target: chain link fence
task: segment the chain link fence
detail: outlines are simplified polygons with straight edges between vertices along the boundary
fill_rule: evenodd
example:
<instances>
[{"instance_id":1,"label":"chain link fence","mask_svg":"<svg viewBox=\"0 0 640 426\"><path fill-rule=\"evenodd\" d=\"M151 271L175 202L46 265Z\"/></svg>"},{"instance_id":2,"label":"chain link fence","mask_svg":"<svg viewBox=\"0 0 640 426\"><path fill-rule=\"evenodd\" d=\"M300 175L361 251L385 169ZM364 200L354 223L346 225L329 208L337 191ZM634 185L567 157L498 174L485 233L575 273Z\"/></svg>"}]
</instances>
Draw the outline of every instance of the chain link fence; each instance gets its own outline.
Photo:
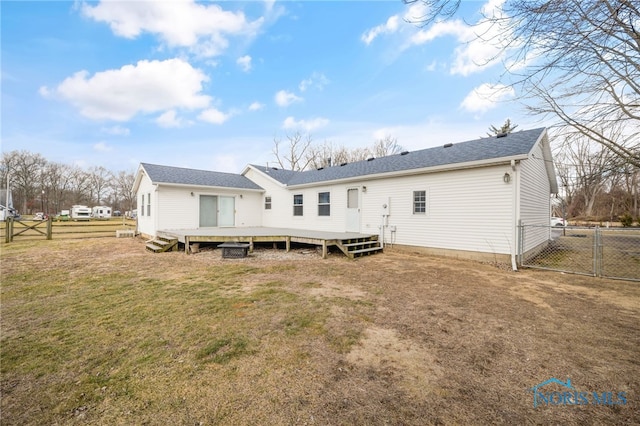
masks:
<instances>
[{"instance_id":1,"label":"chain link fence","mask_svg":"<svg viewBox=\"0 0 640 426\"><path fill-rule=\"evenodd\" d=\"M532 225L521 225L520 230L520 248L519 262L521 266L618 279L640 281L640 229L560 226L556 227ZM531 248L529 242L534 240L539 241L542 234L549 237L545 241ZM524 247L529 247L525 252Z\"/></svg>"}]
</instances>

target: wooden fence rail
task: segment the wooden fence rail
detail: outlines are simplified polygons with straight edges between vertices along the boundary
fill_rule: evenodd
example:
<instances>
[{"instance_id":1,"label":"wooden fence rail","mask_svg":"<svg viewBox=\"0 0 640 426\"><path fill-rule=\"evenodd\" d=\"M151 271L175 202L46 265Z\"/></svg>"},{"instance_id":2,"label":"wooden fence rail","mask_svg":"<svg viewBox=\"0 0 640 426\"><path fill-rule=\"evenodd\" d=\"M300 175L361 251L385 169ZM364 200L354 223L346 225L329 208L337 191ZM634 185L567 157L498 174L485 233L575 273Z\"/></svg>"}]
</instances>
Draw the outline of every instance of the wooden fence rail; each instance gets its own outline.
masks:
<instances>
[{"instance_id":1,"label":"wooden fence rail","mask_svg":"<svg viewBox=\"0 0 640 426\"><path fill-rule=\"evenodd\" d=\"M71 239L105 237L116 237L116 231L127 230L136 230L136 224L134 220L126 220L113 218L110 220L97 220L78 222L55 222L50 218L45 221L15 220L10 218L6 221L0 222L0 241L7 243L13 242L16 237L20 240L53 239Z\"/></svg>"}]
</instances>

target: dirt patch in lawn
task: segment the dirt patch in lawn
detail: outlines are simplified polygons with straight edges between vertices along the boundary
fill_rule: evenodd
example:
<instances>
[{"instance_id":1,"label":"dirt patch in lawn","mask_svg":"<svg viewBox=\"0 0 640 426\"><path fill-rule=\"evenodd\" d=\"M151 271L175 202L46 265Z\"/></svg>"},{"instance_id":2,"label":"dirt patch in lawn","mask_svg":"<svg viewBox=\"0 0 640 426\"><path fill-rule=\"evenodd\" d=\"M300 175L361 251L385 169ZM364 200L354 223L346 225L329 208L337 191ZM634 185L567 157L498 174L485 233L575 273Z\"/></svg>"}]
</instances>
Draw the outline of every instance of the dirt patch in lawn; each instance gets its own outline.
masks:
<instances>
[{"instance_id":1,"label":"dirt patch in lawn","mask_svg":"<svg viewBox=\"0 0 640 426\"><path fill-rule=\"evenodd\" d=\"M0 247L2 280L1 355L2 424L414 424L640 424L640 286L636 283L533 270L513 272L487 264L426 256L392 250L353 261L336 252L323 260L315 249L303 247L290 252L261 248L245 259L222 259L219 250L205 249L191 256L181 252L154 254L146 251L141 240L104 238L69 241L17 242ZM571 390L556 382L541 388L540 404L535 408L533 387L552 378L571 383Z\"/></svg>"}]
</instances>

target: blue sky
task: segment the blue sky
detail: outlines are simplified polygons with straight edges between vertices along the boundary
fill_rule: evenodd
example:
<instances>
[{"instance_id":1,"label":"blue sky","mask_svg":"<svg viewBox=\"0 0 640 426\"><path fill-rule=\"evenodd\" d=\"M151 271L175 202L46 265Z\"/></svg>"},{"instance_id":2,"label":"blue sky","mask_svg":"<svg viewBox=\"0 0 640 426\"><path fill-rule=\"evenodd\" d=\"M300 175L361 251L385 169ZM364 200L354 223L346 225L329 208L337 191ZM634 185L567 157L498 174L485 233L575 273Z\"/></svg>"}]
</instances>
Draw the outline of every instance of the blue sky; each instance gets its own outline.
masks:
<instances>
[{"instance_id":1,"label":"blue sky","mask_svg":"<svg viewBox=\"0 0 640 426\"><path fill-rule=\"evenodd\" d=\"M541 126L518 105L513 89L501 87L498 79L504 68L495 46L473 40L473 30L462 23L462 18L475 23L500 0L464 1L458 20L424 27L406 21L425 12L398 1L298 1L200 2L186 1L53 2L5 1L1 3L2 98L1 134L2 151L25 150L41 154L48 160L87 167L102 166L115 171L133 171L142 162L240 173L245 164L273 162L273 140L300 131L319 143L326 141L352 148L367 147L385 136L395 137L404 148L412 150L484 136L490 125L500 126L508 117L522 129Z\"/></svg>"}]
</instances>

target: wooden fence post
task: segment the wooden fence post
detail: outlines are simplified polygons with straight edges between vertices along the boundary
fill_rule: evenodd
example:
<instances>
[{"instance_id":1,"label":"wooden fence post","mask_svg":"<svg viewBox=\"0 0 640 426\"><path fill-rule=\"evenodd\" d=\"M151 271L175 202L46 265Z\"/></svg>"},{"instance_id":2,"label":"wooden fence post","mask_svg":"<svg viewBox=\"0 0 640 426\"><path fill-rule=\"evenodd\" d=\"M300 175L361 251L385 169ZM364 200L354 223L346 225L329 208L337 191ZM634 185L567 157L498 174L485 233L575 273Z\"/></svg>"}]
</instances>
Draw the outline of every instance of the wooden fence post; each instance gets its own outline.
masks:
<instances>
[{"instance_id":1,"label":"wooden fence post","mask_svg":"<svg viewBox=\"0 0 640 426\"><path fill-rule=\"evenodd\" d=\"M52 240L52 218L53 217L49 216L47 222L47 226L46 239L48 240Z\"/></svg>"},{"instance_id":2,"label":"wooden fence post","mask_svg":"<svg viewBox=\"0 0 640 426\"><path fill-rule=\"evenodd\" d=\"M13 234L12 226L13 218L11 217L7 217L6 219L5 234L5 243L10 243L12 239L12 232Z\"/></svg>"}]
</instances>

